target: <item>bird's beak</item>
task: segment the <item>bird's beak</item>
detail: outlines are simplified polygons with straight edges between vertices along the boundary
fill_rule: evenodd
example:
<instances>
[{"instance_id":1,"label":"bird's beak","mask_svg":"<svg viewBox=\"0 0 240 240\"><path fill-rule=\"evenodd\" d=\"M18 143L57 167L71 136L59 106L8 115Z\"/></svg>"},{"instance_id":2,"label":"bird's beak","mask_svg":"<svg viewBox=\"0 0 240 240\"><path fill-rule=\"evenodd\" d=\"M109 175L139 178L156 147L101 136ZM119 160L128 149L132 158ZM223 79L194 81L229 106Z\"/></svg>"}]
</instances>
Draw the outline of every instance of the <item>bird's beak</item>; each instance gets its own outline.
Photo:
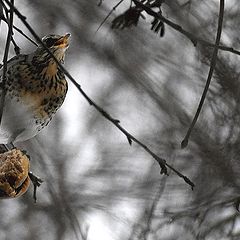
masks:
<instances>
[{"instance_id":1,"label":"bird's beak","mask_svg":"<svg viewBox=\"0 0 240 240\"><path fill-rule=\"evenodd\" d=\"M69 45L69 39L71 35L72 34L68 33L58 39L54 45L59 47L60 48L67 48Z\"/></svg>"}]
</instances>

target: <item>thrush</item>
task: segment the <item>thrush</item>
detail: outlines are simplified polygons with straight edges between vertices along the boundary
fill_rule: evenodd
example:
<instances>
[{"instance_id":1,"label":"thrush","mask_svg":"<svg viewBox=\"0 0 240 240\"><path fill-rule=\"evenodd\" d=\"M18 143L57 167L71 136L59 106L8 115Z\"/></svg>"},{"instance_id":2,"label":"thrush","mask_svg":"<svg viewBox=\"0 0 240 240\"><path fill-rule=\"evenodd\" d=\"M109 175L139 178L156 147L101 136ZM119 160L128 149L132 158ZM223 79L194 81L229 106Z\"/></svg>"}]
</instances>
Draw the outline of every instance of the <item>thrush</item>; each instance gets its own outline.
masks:
<instances>
[{"instance_id":1,"label":"thrush","mask_svg":"<svg viewBox=\"0 0 240 240\"><path fill-rule=\"evenodd\" d=\"M64 73L59 68L56 62L53 58L43 46L39 45L33 53L27 55L21 54L14 57L7 62L7 69L4 87L6 92L5 101L0 129L0 144L6 144L25 141L35 136L50 122L52 118L63 103L67 92L68 86ZM42 38L43 44L49 49L59 62L64 63L65 52L69 45L69 41L70 33L62 36L58 35L48 35ZM0 82L2 82L3 68L0 69ZM3 94L3 89L0 93Z\"/></svg>"}]
</instances>

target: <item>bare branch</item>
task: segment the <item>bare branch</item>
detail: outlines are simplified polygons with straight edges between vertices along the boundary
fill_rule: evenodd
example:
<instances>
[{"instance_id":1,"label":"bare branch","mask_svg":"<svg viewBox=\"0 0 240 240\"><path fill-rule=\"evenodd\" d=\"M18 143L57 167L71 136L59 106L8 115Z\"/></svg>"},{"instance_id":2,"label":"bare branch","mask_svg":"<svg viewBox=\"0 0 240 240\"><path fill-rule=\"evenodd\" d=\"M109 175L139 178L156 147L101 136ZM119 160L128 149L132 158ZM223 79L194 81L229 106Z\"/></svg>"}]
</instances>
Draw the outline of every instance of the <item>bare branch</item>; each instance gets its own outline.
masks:
<instances>
[{"instance_id":1,"label":"bare branch","mask_svg":"<svg viewBox=\"0 0 240 240\"><path fill-rule=\"evenodd\" d=\"M37 187L41 187L40 186L43 182L43 180L35 175L31 172L29 172L29 176L31 180L31 183L32 181L34 187L33 194L33 198L35 203L37 202L37 198L36 194L37 190Z\"/></svg>"},{"instance_id":2,"label":"bare branch","mask_svg":"<svg viewBox=\"0 0 240 240\"><path fill-rule=\"evenodd\" d=\"M3 4L1 0L0 2L0 26L1 24L1 19L4 17L3 12Z\"/></svg>"},{"instance_id":3,"label":"bare branch","mask_svg":"<svg viewBox=\"0 0 240 240\"><path fill-rule=\"evenodd\" d=\"M14 25L13 24L13 29L17 31L18 32L28 40L34 44L35 46L39 46L38 45L34 40L29 37L20 29ZM2 20L6 23L8 23L4 16L2 17L0 12L0 20Z\"/></svg>"},{"instance_id":4,"label":"bare branch","mask_svg":"<svg viewBox=\"0 0 240 240\"><path fill-rule=\"evenodd\" d=\"M5 87L7 68L7 64L8 56L10 45L12 35L13 21L13 17L14 13L13 9L14 5L14 0L11 0L11 5L9 6L10 10L9 9L10 13L8 25L8 32L7 37L4 54L3 61L3 69L1 87L2 85L2 91L0 101L0 126L1 124L2 118L4 106L6 91ZM3 3L2 0L1 1L3 7Z\"/></svg>"},{"instance_id":5,"label":"bare branch","mask_svg":"<svg viewBox=\"0 0 240 240\"><path fill-rule=\"evenodd\" d=\"M181 147L184 148L188 145L188 141L192 131L196 123L200 113L209 88L214 70L216 65L218 50L218 48L220 41L221 36L223 19L224 13L224 0L220 0L219 16L218 21L218 25L217 34L216 38L215 45L213 52L208 75L205 87L198 106L197 110L190 126L184 139L181 144Z\"/></svg>"},{"instance_id":6,"label":"bare branch","mask_svg":"<svg viewBox=\"0 0 240 240\"><path fill-rule=\"evenodd\" d=\"M83 96L88 102L91 105L104 117L118 128L127 138L130 144L132 140L136 143L154 158L159 164L161 168L161 173L166 175L168 174L167 170L167 166L169 168L176 173L179 177L183 178L185 182L191 186L192 188L194 187L194 183L187 177L180 173L180 172L170 165L166 163L166 160L158 156L153 152L144 144L132 135L124 128L119 124L119 120L114 119L113 117L102 108L95 103L82 89L80 85L77 82L71 75L60 63L52 53L44 44L41 39L36 33L27 21L25 16L20 13L10 2L9 0L4 0L8 5L12 7L15 13L20 19L30 32L33 36L46 50L56 62L61 70L62 70L69 79L75 86Z\"/></svg>"},{"instance_id":7,"label":"bare branch","mask_svg":"<svg viewBox=\"0 0 240 240\"><path fill-rule=\"evenodd\" d=\"M13 37L14 33L12 31L11 41L14 47L14 52L15 50L16 55L20 54L20 48L16 43ZM9 12L9 11L5 5L4 4L2 5L5 12L6 19L3 15L2 20L4 20L8 25L9 20L10 21L8 16ZM14 28L14 25L13 26Z\"/></svg>"},{"instance_id":8,"label":"bare branch","mask_svg":"<svg viewBox=\"0 0 240 240\"><path fill-rule=\"evenodd\" d=\"M103 25L106 21L116 9L124 0L120 0L112 9L108 14L103 20L100 24L96 31L95 30L95 35L98 31ZM102 3L101 0L100 3Z\"/></svg>"},{"instance_id":9,"label":"bare branch","mask_svg":"<svg viewBox=\"0 0 240 240\"><path fill-rule=\"evenodd\" d=\"M154 11L148 6L144 4L143 4L137 0L132 0L135 4L137 6L144 10L147 13L151 16L160 20L172 28L179 32L185 36L196 46L199 44L205 45L205 46L214 48L215 46L215 44L209 42L203 39L199 38L193 34L189 32L184 29L179 25L167 19L161 15L161 14ZM229 52L239 55L240 55L240 51L234 49L234 48L221 45L218 45L218 49Z\"/></svg>"},{"instance_id":10,"label":"bare branch","mask_svg":"<svg viewBox=\"0 0 240 240\"><path fill-rule=\"evenodd\" d=\"M196 123L202 108L207 92L209 88L213 73L216 64L217 54L219 49L226 51L229 51L234 53L240 55L240 52L228 47L222 46L219 45L221 36L222 26L224 11L224 0L220 0L220 6L218 23L218 27L216 39L215 44L210 43L206 41L196 37L195 35L190 33L185 30L179 25L172 22L162 16L161 13L157 13L152 10L148 5L143 4L137 0L133 0L133 1L137 7L139 7L155 18L160 20L179 32L186 36L189 40L191 40L195 47L198 43L200 43L209 47L213 47L214 48L209 71L206 84L198 107L195 115L186 135L184 139L181 143L181 147L184 148L188 145L188 140L190 136L191 132L193 128Z\"/></svg>"},{"instance_id":11,"label":"bare branch","mask_svg":"<svg viewBox=\"0 0 240 240\"><path fill-rule=\"evenodd\" d=\"M18 55L20 54L20 50L21 50L19 46L17 44L12 35L11 40L11 41L14 47L15 54Z\"/></svg>"}]
</instances>

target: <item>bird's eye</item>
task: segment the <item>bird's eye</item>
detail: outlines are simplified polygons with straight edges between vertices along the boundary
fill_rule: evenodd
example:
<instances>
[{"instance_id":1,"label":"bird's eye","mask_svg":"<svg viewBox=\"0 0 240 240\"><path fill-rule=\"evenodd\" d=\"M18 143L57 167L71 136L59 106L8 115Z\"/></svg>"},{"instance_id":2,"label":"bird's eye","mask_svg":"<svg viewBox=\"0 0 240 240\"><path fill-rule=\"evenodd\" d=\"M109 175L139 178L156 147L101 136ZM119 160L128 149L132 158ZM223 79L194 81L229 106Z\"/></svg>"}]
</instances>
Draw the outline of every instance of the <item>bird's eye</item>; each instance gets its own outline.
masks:
<instances>
[{"instance_id":1,"label":"bird's eye","mask_svg":"<svg viewBox=\"0 0 240 240\"><path fill-rule=\"evenodd\" d=\"M57 40L58 39L48 38L45 40L45 43L48 48L53 46L54 44Z\"/></svg>"}]
</instances>

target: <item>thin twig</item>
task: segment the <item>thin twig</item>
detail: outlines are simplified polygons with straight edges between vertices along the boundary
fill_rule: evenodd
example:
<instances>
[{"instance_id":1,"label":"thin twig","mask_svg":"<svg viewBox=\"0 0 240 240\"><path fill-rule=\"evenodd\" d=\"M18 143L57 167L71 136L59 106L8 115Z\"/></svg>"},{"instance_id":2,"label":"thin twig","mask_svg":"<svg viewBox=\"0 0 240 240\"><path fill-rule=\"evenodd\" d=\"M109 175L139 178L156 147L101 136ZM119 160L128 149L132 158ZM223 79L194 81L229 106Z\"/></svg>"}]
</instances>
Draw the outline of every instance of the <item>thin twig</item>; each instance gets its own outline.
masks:
<instances>
[{"instance_id":1,"label":"thin twig","mask_svg":"<svg viewBox=\"0 0 240 240\"><path fill-rule=\"evenodd\" d=\"M14 13L13 9L14 5L14 0L11 0L11 5L9 6L10 10L10 13L8 27L8 32L7 37L4 54L3 61L3 67L2 80L1 85L2 89L0 101L0 127L1 125L2 118L3 112L5 99L6 91L5 87L7 68L7 64L8 56L10 45L12 35L13 21L13 17ZM3 4L2 0L1 0L2 6Z\"/></svg>"},{"instance_id":2,"label":"thin twig","mask_svg":"<svg viewBox=\"0 0 240 240\"><path fill-rule=\"evenodd\" d=\"M200 113L206 97L211 81L212 77L216 64L218 51L218 47L220 42L222 29L224 12L224 0L220 0L219 16L218 21L217 35L216 38L215 45L212 56L210 64L210 67L206 83L205 87L198 106L197 110L190 126L188 130L186 135L181 144L181 147L184 148L188 145L188 141L192 131L196 123Z\"/></svg>"},{"instance_id":3,"label":"thin twig","mask_svg":"<svg viewBox=\"0 0 240 240\"><path fill-rule=\"evenodd\" d=\"M18 55L20 54L20 50L21 50L19 46L17 44L12 35L11 40L11 41L14 47L15 54Z\"/></svg>"},{"instance_id":4,"label":"thin twig","mask_svg":"<svg viewBox=\"0 0 240 240\"><path fill-rule=\"evenodd\" d=\"M217 54L219 49L224 50L222 51L227 51L240 55L240 52L231 48L224 46L219 46L220 42L222 27L223 18L224 10L224 0L220 0L220 6L218 23L218 27L216 39L215 44L210 43L206 41L196 37L195 35L190 33L185 30L179 25L172 22L162 16L161 13L157 13L152 10L149 6L143 4L137 0L133 0L136 6L141 8L145 11L150 15L156 18L157 18L171 27L184 35L189 39L191 40L195 47L198 43L200 43L208 47L212 47L214 48L209 71L206 84L201 98L200 102L193 120L184 139L181 144L182 149L188 145L188 140L190 136L192 130L198 118L202 108L211 80L216 63Z\"/></svg>"},{"instance_id":5,"label":"thin twig","mask_svg":"<svg viewBox=\"0 0 240 240\"><path fill-rule=\"evenodd\" d=\"M16 43L13 37L13 33L12 31L11 41L14 47L15 54L18 55L20 54L20 48ZM5 12L6 19L5 19L4 15L2 19L6 20L6 24L7 23L11 20L9 20L9 16L8 15L9 11L5 5L3 3L3 8Z\"/></svg>"},{"instance_id":6,"label":"thin twig","mask_svg":"<svg viewBox=\"0 0 240 240\"><path fill-rule=\"evenodd\" d=\"M28 173L28 174L30 178L32 183L33 183L34 190L33 191L33 195L34 203L38 202L37 201L37 197L36 192L37 194L37 188L41 186L40 185L44 182L43 181L42 179L38 177L34 174L31 172Z\"/></svg>"},{"instance_id":7,"label":"thin twig","mask_svg":"<svg viewBox=\"0 0 240 240\"><path fill-rule=\"evenodd\" d=\"M151 16L160 20L175 30L179 32L188 38L194 45L195 46L197 46L197 44L201 44L206 46L208 47L215 48L215 44L209 42L203 39L199 38L198 37L182 28L181 26L167 19L160 14L162 13L158 13L154 11L148 6L144 4L143 4L137 0L132 0L135 4L137 6L144 10L147 13ZM236 55L240 55L240 51L237 50L231 47L224 46L222 45L218 45L218 49L236 54Z\"/></svg>"},{"instance_id":8,"label":"thin twig","mask_svg":"<svg viewBox=\"0 0 240 240\"><path fill-rule=\"evenodd\" d=\"M13 24L13 29L20 33L21 35L25 37L28 41L32 42L35 46L39 46L38 45L34 40L29 37L20 29L14 25Z\"/></svg>"},{"instance_id":9,"label":"thin twig","mask_svg":"<svg viewBox=\"0 0 240 240\"><path fill-rule=\"evenodd\" d=\"M35 46L39 46L38 45L34 40L29 37L20 29L14 25L13 24L13 29L20 33L21 35L25 37L28 41L32 42ZM0 20L3 20L6 24L7 22L7 20L6 19L1 17L1 14L0 16Z\"/></svg>"},{"instance_id":10,"label":"thin twig","mask_svg":"<svg viewBox=\"0 0 240 240\"><path fill-rule=\"evenodd\" d=\"M3 4L1 0L0 3L0 26L1 24L1 20L3 17Z\"/></svg>"},{"instance_id":11,"label":"thin twig","mask_svg":"<svg viewBox=\"0 0 240 240\"><path fill-rule=\"evenodd\" d=\"M8 10L6 6L4 5L2 1L1 0L2 5L1 3L2 11L4 10L2 9L4 9L6 13L6 18L4 16L3 12L2 13L1 15L1 8L0 11L0 20L2 20L6 23L8 24L8 21L10 20L6 19L7 17L8 19L8 13L7 15ZM22 35L28 40L34 44L34 45L38 46L37 43L36 43L21 30L18 28L13 24L13 29L14 29Z\"/></svg>"},{"instance_id":12,"label":"thin twig","mask_svg":"<svg viewBox=\"0 0 240 240\"><path fill-rule=\"evenodd\" d=\"M159 164L161 168L161 173L166 174L168 174L167 170L167 166L169 168L176 173L179 177L183 178L185 182L191 186L192 188L194 187L194 183L187 177L182 174L177 170L173 167L171 165L167 164L165 159L159 157L154 153L144 144L133 136L125 129L120 125L118 120L113 118L113 117L102 108L95 103L82 89L80 85L77 82L71 75L59 62L49 49L45 46L41 39L32 28L27 21L25 16L24 16L13 6L11 4L8 0L4 0L8 5L13 7L15 13L20 19L30 32L36 40L40 43L56 62L58 64L60 71L61 69L79 91L88 102L91 105L109 121L113 123L127 138L129 142L130 145L133 140L136 143L141 147L155 159Z\"/></svg>"},{"instance_id":13,"label":"thin twig","mask_svg":"<svg viewBox=\"0 0 240 240\"><path fill-rule=\"evenodd\" d=\"M96 31L95 30L95 34L96 34L106 21L116 9L124 0L120 0L112 9L108 14L103 20L100 24Z\"/></svg>"}]
</instances>

